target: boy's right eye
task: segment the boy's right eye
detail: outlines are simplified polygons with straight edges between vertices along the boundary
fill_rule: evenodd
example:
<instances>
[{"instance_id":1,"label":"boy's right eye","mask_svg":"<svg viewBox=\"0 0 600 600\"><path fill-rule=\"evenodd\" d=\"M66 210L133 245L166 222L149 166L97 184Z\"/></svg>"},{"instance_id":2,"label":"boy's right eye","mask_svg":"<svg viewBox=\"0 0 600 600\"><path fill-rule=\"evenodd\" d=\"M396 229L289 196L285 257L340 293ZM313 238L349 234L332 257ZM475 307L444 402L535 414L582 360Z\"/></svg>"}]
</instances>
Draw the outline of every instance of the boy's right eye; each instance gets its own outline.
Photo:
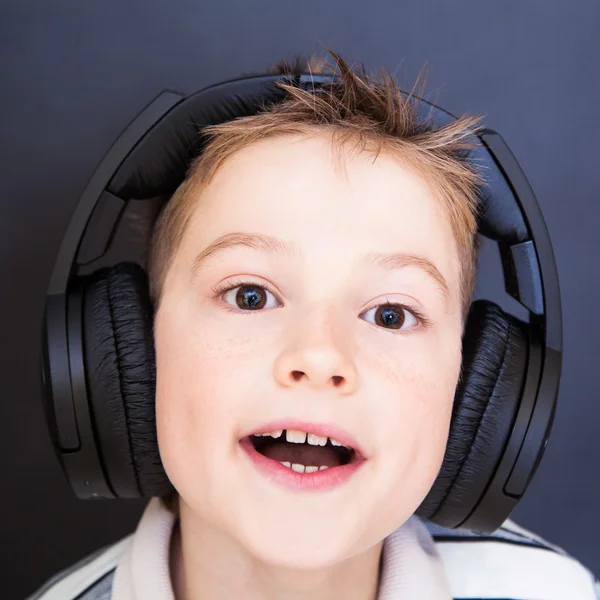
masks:
<instances>
[{"instance_id":1,"label":"boy's right eye","mask_svg":"<svg viewBox=\"0 0 600 600\"><path fill-rule=\"evenodd\" d=\"M229 283L221 288L213 288L215 295L220 296L225 303L227 310L243 313L254 312L266 307L273 308L273 306L266 306L268 302L268 296L271 295L276 299L275 294L265 286L243 281L238 281ZM238 311L228 308L234 305L237 307Z\"/></svg>"}]
</instances>

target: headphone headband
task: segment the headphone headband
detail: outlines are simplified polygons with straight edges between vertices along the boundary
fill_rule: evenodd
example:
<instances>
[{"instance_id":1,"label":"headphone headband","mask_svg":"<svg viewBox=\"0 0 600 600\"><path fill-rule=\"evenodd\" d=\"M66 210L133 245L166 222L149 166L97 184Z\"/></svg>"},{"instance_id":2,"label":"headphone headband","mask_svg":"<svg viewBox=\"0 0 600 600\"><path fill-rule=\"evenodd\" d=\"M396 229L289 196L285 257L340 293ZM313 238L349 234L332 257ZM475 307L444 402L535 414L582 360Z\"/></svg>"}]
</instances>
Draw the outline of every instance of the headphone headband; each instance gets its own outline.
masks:
<instances>
[{"instance_id":1,"label":"headphone headband","mask_svg":"<svg viewBox=\"0 0 600 600\"><path fill-rule=\"evenodd\" d=\"M282 100L287 94L275 85L280 80L310 89L336 81L333 76L298 75L268 75L240 78L206 88L188 97L168 91L162 92L134 119L112 146L99 165L81 196L62 241L48 287L43 329L42 374L47 419L57 453L72 482L96 469L101 480L102 468L95 444L89 411L83 364L73 360L81 350L81 316L76 309L78 269L101 257L106 251L128 200L171 194L183 179L190 159L200 152L203 140L199 132L204 126L255 113L266 104ZM481 523L484 514L509 514L524 492L535 472L547 443L556 407L562 357L562 315L557 271L548 231L533 191L514 156L500 135L491 129L484 129L474 138L475 146L468 157L484 170L489 187L483 190L479 233L499 243L506 291L528 310L531 347L522 399L508 444L490 485L465 526ZM456 118L442 108L416 97L419 116L438 126ZM84 487L76 491L81 498L103 496L103 490L87 491Z\"/></svg>"}]
</instances>

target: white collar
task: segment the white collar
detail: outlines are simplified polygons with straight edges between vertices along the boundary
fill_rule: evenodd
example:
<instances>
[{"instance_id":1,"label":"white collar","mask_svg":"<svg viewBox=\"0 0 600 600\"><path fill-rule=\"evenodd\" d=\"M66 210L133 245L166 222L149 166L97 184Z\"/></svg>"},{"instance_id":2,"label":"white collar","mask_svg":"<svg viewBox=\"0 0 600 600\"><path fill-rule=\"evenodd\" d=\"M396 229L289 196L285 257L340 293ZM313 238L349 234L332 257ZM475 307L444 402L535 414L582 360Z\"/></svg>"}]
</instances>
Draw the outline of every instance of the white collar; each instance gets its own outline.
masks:
<instances>
[{"instance_id":1,"label":"white collar","mask_svg":"<svg viewBox=\"0 0 600 600\"><path fill-rule=\"evenodd\" d=\"M442 560L428 530L418 517L413 516L384 540L382 569L377 600L409 600L426 598L430 600L451 600L452 596ZM118 564L113 584L112 600L174 600L169 568L169 548L175 517L162 503L159 498L152 498L147 505L136 530Z\"/></svg>"}]
</instances>

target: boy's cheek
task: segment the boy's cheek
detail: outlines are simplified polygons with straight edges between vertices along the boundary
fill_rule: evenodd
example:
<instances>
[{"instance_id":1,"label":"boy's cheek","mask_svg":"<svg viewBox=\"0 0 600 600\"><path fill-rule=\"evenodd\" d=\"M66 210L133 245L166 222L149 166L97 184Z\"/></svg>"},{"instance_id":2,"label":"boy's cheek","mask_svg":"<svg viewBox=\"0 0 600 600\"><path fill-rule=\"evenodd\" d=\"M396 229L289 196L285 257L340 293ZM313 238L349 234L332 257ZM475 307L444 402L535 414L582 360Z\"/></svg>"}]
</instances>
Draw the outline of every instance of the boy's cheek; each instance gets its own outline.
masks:
<instances>
[{"instance_id":1,"label":"boy's cheek","mask_svg":"<svg viewBox=\"0 0 600 600\"><path fill-rule=\"evenodd\" d=\"M396 407L381 408L379 424L384 433L381 445L380 452L389 454L386 463L392 472L402 470L407 464L416 471L428 472L437 469L441 463L448 437L454 393L452 384L443 389L438 384L411 390L405 389L396 400Z\"/></svg>"},{"instance_id":2,"label":"boy's cheek","mask_svg":"<svg viewBox=\"0 0 600 600\"><path fill-rule=\"evenodd\" d=\"M460 372L460 354L456 352L454 356L431 356L431 360L408 363L405 368L398 367L396 384L389 388L392 397L380 397L371 409L376 419L379 436L379 451L386 455L382 461L386 475L396 481L399 486L406 485L414 477L421 480L423 486L432 485L441 465L447 442L457 380Z\"/></svg>"},{"instance_id":3,"label":"boy's cheek","mask_svg":"<svg viewBox=\"0 0 600 600\"><path fill-rule=\"evenodd\" d=\"M430 418L432 411L428 409L415 409L414 404L411 410L407 409L400 414L396 413L396 420L386 431L379 449L380 454L374 464L370 501L370 514L374 515L372 526L384 536L405 522L419 507L429 492L438 474L444 457L451 411L442 407ZM420 398L412 398L410 404Z\"/></svg>"},{"instance_id":4,"label":"boy's cheek","mask_svg":"<svg viewBox=\"0 0 600 600\"><path fill-rule=\"evenodd\" d=\"M178 383L181 393L175 398L169 398L167 394L157 396L157 430L159 450L166 473L179 493L194 504L206 499L206 481L214 481L215 473L219 473L220 488L230 485L228 470L224 468L231 459L233 440L231 433L231 420L227 418L227 408L206 400L210 397L208 390L206 394L200 394L196 397L183 391L186 384L182 381ZM173 391L177 391L178 386L174 386Z\"/></svg>"},{"instance_id":5,"label":"boy's cheek","mask_svg":"<svg viewBox=\"0 0 600 600\"><path fill-rule=\"evenodd\" d=\"M168 343L157 346L156 359L156 418L159 447L168 476L172 475L169 468L173 471L180 469L202 476L207 453L224 452L224 440L232 440L232 416L235 412L232 402L237 397L233 387L235 380L227 366L227 361L221 362L221 371L218 370L218 360L204 349L184 344L174 344L170 338ZM173 477L180 479L174 472Z\"/></svg>"}]
</instances>

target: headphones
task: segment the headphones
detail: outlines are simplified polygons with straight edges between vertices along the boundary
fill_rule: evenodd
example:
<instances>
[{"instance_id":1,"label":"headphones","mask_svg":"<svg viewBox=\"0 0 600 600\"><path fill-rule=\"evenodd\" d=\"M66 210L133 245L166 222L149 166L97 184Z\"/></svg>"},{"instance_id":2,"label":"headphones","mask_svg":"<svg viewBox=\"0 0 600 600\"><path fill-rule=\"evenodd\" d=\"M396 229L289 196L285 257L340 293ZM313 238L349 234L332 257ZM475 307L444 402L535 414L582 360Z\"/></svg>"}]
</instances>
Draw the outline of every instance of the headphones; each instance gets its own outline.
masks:
<instances>
[{"instance_id":1,"label":"headphones","mask_svg":"<svg viewBox=\"0 0 600 600\"><path fill-rule=\"evenodd\" d=\"M81 276L81 268L105 254L128 201L170 196L183 180L189 161L201 151L205 138L201 135L202 127L257 113L263 106L283 100L288 93L275 85L280 81L313 91L336 81L334 75L272 74L235 79L209 87L187 97L168 91L162 92L133 120L103 158L81 196L62 241L48 286L42 330L41 362L44 408L53 446L74 493L81 499L114 498L147 498L166 495L174 489L163 468L157 442L155 411L155 359L153 335L153 315L146 271L136 262L124 262ZM439 475L415 514L441 526L487 534L499 528L519 502L536 471L547 444L555 414L562 361L562 315L557 271L552 246L539 205L515 157L499 134L487 128L472 136L475 146L464 158L484 168L487 186L480 191L482 204L478 232L499 244L506 291L529 311L529 323L515 318L489 300L476 300L470 307L463 337L462 377L456 389L447 447ZM418 118L429 118L436 127L456 118L452 114L418 97Z\"/></svg>"}]
</instances>

